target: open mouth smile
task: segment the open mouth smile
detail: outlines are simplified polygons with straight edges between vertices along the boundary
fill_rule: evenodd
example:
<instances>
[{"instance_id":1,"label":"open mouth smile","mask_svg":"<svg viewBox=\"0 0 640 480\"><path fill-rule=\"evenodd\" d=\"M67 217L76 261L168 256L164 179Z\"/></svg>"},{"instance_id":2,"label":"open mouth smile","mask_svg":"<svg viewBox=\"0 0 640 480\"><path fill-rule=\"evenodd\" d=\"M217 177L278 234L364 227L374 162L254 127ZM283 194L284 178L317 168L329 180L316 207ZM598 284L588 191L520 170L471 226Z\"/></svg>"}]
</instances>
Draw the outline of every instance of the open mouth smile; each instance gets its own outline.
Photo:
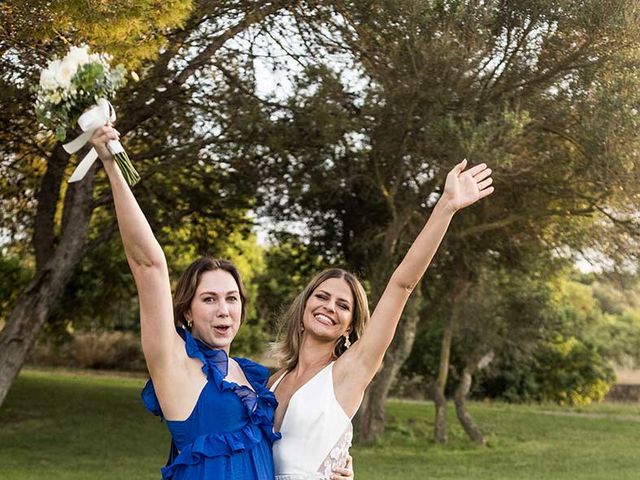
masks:
<instances>
[{"instance_id":1,"label":"open mouth smile","mask_svg":"<svg viewBox=\"0 0 640 480\"><path fill-rule=\"evenodd\" d=\"M315 314L314 317L317 320L321 323L330 326L336 325L337 322L332 319L329 317L323 314Z\"/></svg>"}]
</instances>

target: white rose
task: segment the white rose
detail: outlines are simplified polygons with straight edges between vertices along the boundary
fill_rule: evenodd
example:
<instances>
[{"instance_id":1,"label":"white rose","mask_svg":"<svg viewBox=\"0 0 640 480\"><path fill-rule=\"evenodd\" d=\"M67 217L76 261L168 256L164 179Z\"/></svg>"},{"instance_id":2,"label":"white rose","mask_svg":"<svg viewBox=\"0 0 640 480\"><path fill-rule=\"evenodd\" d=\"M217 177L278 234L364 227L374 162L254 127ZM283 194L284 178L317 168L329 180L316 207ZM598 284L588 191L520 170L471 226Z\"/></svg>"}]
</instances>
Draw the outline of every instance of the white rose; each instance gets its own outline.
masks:
<instances>
[{"instance_id":1,"label":"white rose","mask_svg":"<svg viewBox=\"0 0 640 480\"><path fill-rule=\"evenodd\" d=\"M40 87L45 90L55 90L58 85L53 72L51 69L47 68L47 69L42 70L40 78Z\"/></svg>"},{"instance_id":2,"label":"white rose","mask_svg":"<svg viewBox=\"0 0 640 480\"><path fill-rule=\"evenodd\" d=\"M69 51L64 60L76 65L76 68L89 62L90 60L87 46L79 47L72 46Z\"/></svg>"},{"instance_id":3,"label":"white rose","mask_svg":"<svg viewBox=\"0 0 640 480\"><path fill-rule=\"evenodd\" d=\"M66 60L61 62L60 67L55 72L55 76L56 80L61 87L65 89L69 88L71 84L71 80L75 74L77 70L78 66L75 62Z\"/></svg>"},{"instance_id":4,"label":"white rose","mask_svg":"<svg viewBox=\"0 0 640 480\"><path fill-rule=\"evenodd\" d=\"M91 61L93 63L100 63L104 64L105 63L103 55L96 53L89 55L89 61Z\"/></svg>"}]
</instances>

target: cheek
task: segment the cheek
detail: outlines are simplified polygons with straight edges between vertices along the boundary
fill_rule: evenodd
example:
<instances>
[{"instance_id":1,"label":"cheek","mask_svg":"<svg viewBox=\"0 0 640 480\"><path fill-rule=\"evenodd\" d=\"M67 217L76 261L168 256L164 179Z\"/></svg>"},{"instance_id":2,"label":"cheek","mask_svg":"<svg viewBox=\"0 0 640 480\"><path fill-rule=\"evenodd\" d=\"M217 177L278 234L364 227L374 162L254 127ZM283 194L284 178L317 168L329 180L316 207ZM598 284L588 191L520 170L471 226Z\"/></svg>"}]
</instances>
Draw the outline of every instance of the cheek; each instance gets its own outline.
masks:
<instances>
[{"instance_id":1,"label":"cheek","mask_svg":"<svg viewBox=\"0 0 640 480\"><path fill-rule=\"evenodd\" d=\"M241 303L236 303L238 304L233 305L232 310L234 314L233 317L239 322L241 321L242 311L242 307Z\"/></svg>"},{"instance_id":2,"label":"cheek","mask_svg":"<svg viewBox=\"0 0 640 480\"><path fill-rule=\"evenodd\" d=\"M311 315L311 312L318 307L319 302L317 300L312 297L310 297L305 305L304 311L304 315Z\"/></svg>"}]
</instances>

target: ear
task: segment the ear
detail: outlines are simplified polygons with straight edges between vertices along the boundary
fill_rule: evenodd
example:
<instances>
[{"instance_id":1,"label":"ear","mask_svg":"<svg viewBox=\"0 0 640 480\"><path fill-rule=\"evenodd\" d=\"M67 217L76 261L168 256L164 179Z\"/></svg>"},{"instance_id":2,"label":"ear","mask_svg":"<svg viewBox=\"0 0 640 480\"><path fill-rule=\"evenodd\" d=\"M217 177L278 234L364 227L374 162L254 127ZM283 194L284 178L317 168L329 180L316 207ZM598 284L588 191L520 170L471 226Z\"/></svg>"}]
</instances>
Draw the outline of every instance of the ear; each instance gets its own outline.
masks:
<instances>
[{"instance_id":1,"label":"ear","mask_svg":"<svg viewBox=\"0 0 640 480\"><path fill-rule=\"evenodd\" d=\"M191 321L192 320L191 316L191 312L189 308L184 314L184 316L187 321Z\"/></svg>"}]
</instances>

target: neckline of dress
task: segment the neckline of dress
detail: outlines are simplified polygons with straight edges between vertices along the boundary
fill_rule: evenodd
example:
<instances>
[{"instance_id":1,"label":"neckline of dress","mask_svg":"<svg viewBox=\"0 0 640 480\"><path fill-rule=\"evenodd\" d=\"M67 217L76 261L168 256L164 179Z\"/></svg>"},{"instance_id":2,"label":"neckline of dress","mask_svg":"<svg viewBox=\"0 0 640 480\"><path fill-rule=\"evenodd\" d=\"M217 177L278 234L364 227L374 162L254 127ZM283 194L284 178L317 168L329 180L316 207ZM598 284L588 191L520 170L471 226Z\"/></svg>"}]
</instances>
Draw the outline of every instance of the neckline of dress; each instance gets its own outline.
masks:
<instances>
[{"instance_id":1,"label":"neckline of dress","mask_svg":"<svg viewBox=\"0 0 640 480\"><path fill-rule=\"evenodd\" d=\"M292 402L298 393L306 387L323 372L329 367L335 363L335 360L329 363L310 378L302 385L291 395L287 404L287 407L283 415L282 420L279 426L278 433L280 433L290 408ZM290 373L290 371L286 371L280 378L275 385L275 389L271 390L275 397L275 391L278 385L279 385L286 375ZM333 377L331 384L333 389ZM274 424L274 432L275 430L275 423Z\"/></svg>"},{"instance_id":2,"label":"neckline of dress","mask_svg":"<svg viewBox=\"0 0 640 480\"><path fill-rule=\"evenodd\" d=\"M178 333L186 343L189 336L192 339L200 352L204 355L205 359L210 367L216 369L221 376L222 382L233 388L248 390L258 396L257 388L251 381L250 377L243 367L243 364L234 357L229 356L225 350L214 348L192 335L187 329L179 328ZM227 380L227 376L229 372L229 367L230 359L234 359L245 377L249 385L242 385L231 380ZM208 376L203 389L209 383Z\"/></svg>"}]
</instances>

